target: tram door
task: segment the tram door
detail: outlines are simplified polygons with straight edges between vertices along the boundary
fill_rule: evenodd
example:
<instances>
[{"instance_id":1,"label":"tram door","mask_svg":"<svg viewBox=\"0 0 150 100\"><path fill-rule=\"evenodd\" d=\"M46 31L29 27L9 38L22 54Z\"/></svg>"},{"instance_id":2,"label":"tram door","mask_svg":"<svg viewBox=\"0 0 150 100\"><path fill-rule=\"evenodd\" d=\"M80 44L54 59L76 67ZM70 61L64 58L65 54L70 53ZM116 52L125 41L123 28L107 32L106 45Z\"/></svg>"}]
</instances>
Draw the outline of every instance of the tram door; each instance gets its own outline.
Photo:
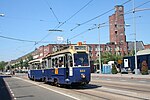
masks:
<instances>
[{"instance_id":1,"label":"tram door","mask_svg":"<svg viewBox=\"0 0 150 100\"><path fill-rule=\"evenodd\" d=\"M68 78L68 76L73 76L73 63L71 54L65 54L65 59L66 73L66 78Z\"/></svg>"},{"instance_id":2,"label":"tram door","mask_svg":"<svg viewBox=\"0 0 150 100\"><path fill-rule=\"evenodd\" d=\"M69 75L69 71L68 60L68 54L65 54L65 60L64 61L66 69L65 75L66 73L66 79L67 79Z\"/></svg>"}]
</instances>

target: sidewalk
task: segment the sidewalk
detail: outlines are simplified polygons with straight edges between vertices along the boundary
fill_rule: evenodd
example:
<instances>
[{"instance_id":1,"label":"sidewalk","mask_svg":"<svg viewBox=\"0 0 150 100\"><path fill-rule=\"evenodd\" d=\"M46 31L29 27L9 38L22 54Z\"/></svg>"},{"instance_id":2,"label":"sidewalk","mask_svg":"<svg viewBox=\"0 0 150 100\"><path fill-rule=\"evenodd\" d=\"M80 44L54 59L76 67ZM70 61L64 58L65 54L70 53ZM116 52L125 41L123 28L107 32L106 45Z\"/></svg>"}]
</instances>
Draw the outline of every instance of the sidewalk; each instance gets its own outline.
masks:
<instances>
[{"instance_id":1,"label":"sidewalk","mask_svg":"<svg viewBox=\"0 0 150 100\"><path fill-rule=\"evenodd\" d=\"M91 76L96 77L100 77L113 78L124 78L137 79L144 79L148 80L146 79L150 80L150 74L148 75L142 75L128 74L119 74L121 73L115 74L102 74L96 73L92 73Z\"/></svg>"}]
</instances>

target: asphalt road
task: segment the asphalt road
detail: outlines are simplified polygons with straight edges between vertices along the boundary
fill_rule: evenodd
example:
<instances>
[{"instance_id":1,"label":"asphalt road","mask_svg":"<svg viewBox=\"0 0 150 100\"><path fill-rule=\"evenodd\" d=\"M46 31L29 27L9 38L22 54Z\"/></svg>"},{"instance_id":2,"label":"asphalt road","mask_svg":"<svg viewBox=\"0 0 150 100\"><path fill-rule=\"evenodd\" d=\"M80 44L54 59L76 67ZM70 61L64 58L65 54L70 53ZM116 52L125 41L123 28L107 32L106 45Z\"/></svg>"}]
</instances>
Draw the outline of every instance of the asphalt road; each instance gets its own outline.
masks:
<instances>
[{"instance_id":1,"label":"asphalt road","mask_svg":"<svg viewBox=\"0 0 150 100\"><path fill-rule=\"evenodd\" d=\"M8 83L10 90L11 92L12 90L12 94L14 97L14 99L21 100L72 100L77 99L71 96L68 96L62 93L61 95L59 92L55 92L51 90L50 89L50 88L43 87L42 85L43 83L38 82L34 82L27 80L23 80L20 78L15 77L11 78L5 78L5 82Z\"/></svg>"},{"instance_id":2,"label":"asphalt road","mask_svg":"<svg viewBox=\"0 0 150 100\"><path fill-rule=\"evenodd\" d=\"M44 84L44 82L37 82L29 80L26 76L26 74L19 74L14 77L10 78L5 78L5 82L8 83L11 92L14 97L14 99L21 100L74 100L72 99L79 100L124 100L150 100L150 89L149 80L145 80L139 79L141 80L133 79L123 78L119 78L99 77L93 77L92 75L92 79L89 85L81 87L65 88L60 87L52 86L48 84Z\"/></svg>"}]
</instances>

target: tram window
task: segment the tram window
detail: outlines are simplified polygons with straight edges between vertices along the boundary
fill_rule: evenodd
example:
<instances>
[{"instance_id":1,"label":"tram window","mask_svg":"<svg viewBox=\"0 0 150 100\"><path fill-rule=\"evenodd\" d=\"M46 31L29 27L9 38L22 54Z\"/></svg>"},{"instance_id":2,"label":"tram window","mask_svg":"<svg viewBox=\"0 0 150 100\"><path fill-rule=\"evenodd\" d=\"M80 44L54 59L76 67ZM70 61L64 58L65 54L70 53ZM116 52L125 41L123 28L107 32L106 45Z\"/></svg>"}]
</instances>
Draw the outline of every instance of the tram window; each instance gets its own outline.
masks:
<instances>
[{"instance_id":1,"label":"tram window","mask_svg":"<svg viewBox=\"0 0 150 100\"><path fill-rule=\"evenodd\" d=\"M52 67L51 62L51 60L49 58L47 61L47 68L51 68Z\"/></svg>"},{"instance_id":2,"label":"tram window","mask_svg":"<svg viewBox=\"0 0 150 100\"><path fill-rule=\"evenodd\" d=\"M88 66L89 65L88 56L86 53L78 53L74 54L74 65L77 66Z\"/></svg>"},{"instance_id":3,"label":"tram window","mask_svg":"<svg viewBox=\"0 0 150 100\"><path fill-rule=\"evenodd\" d=\"M41 69L39 63L37 66L37 69Z\"/></svg>"},{"instance_id":4,"label":"tram window","mask_svg":"<svg viewBox=\"0 0 150 100\"><path fill-rule=\"evenodd\" d=\"M69 56L69 66L72 67L73 65L72 56Z\"/></svg>"},{"instance_id":5,"label":"tram window","mask_svg":"<svg viewBox=\"0 0 150 100\"><path fill-rule=\"evenodd\" d=\"M54 67L54 59L52 59L52 67Z\"/></svg>"},{"instance_id":6,"label":"tram window","mask_svg":"<svg viewBox=\"0 0 150 100\"><path fill-rule=\"evenodd\" d=\"M59 57L59 67L63 67L64 65L63 61L63 57Z\"/></svg>"},{"instance_id":7,"label":"tram window","mask_svg":"<svg viewBox=\"0 0 150 100\"><path fill-rule=\"evenodd\" d=\"M64 57L64 67L66 67L66 57Z\"/></svg>"},{"instance_id":8,"label":"tram window","mask_svg":"<svg viewBox=\"0 0 150 100\"><path fill-rule=\"evenodd\" d=\"M55 66L57 69L58 65L58 58L55 58Z\"/></svg>"}]
</instances>

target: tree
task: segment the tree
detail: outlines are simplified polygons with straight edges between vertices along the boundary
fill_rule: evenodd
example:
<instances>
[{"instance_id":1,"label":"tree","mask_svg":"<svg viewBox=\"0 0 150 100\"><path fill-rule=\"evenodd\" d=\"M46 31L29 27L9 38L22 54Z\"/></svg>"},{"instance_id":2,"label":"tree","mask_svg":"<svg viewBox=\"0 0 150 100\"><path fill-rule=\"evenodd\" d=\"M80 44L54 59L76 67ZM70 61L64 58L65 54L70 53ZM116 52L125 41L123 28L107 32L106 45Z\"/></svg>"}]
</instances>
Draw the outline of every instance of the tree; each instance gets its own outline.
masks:
<instances>
[{"instance_id":1,"label":"tree","mask_svg":"<svg viewBox=\"0 0 150 100\"><path fill-rule=\"evenodd\" d=\"M28 61L24 61L26 62L23 62L23 65L26 69L28 66Z\"/></svg>"},{"instance_id":2,"label":"tree","mask_svg":"<svg viewBox=\"0 0 150 100\"><path fill-rule=\"evenodd\" d=\"M31 55L30 55L27 57L28 61L29 61L33 60L33 56Z\"/></svg>"},{"instance_id":3,"label":"tree","mask_svg":"<svg viewBox=\"0 0 150 100\"><path fill-rule=\"evenodd\" d=\"M142 75L148 75L148 66L145 60L144 62L143 60L141 70Z\"/></svg>"},{"instance_id":4,"label":"tree","mask_svg":"<svg viewBox=\"0 0 150 100\"><path fill-rule=\"evenodd\" d=\"M103 63L108 63L110 61L117 61L123 58L121 57L123 56L113 54L109 52L106 52L101 55L101 59Z\"/></svg>"},{"instance_id":5,"label":"tree","mask_svg":"<svg viewBox=\"0 0 150 100\"><path fill-rule=\"evenodd\" d=\"M112 74L117 74L118 72L114 63L112 66Z\"/></svg>"},{"instance_id":6,"label":"tree","mask_svg":"<svg viewBox=\"0 0 150 100\"><path fill-rule=\"evenodd\" d=\"M3 70L7 64L7 62L1 61L0 64L0 70Z\"/></svg>"},{"instance_id":7,"label":"tree","mask_svg":"<svg viewBox=\"0 0 150 100\"><path fill-rule=\"evenodd\" d=\"M21 70L23 67L23 61L24 60L20 59L20 64Z\"/></svg>"}]
</instances>

